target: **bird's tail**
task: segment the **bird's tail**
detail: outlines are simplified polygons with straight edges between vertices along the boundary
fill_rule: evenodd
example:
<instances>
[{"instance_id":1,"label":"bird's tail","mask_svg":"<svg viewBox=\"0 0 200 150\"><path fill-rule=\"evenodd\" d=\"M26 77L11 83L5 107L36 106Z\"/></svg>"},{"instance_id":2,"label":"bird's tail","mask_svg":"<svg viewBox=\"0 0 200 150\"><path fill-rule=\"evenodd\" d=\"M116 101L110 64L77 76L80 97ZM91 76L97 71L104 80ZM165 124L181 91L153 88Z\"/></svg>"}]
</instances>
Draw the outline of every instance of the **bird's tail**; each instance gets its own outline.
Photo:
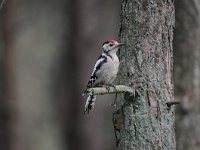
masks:
<instances>
[{"instance_id":1,"label":"bird's tail","mask_svg":"<svg viewBox=\"0 0 200 150\"><path fill-rule=\"evenodd\" d=\"M85 113L89 114L90 110L93 108L94 108L95 103L96 99L96 96L94 95L89 95L86 102L85 107L84 115Z\"/></svg>"}]
</instances>

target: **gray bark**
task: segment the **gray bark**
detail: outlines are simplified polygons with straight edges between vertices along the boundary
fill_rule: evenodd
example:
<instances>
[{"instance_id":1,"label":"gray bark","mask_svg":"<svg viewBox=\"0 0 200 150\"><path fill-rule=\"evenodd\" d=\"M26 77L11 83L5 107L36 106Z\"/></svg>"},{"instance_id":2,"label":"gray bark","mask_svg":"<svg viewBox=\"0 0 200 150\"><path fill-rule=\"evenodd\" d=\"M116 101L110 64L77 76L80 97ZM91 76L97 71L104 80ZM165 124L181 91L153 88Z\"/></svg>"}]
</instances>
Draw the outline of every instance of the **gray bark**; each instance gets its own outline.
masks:
<instances>
[{"instance_id":1,"label":"gray bark","mask_svg":"<svg viewBox=\"0 0 200 150\"><path fill-rule=\"evenodd\" d=\"M199 16L200 8L200 1L194 0L181 0L176 2L176 25L174 45L175 47L174 55L175 59L174 58L175 86L175 98L181 102L181 104L177 110L176 125L177 145L177 149L182 150L198 150L200 145L200 109L199 111L200 101L199 99L200 95L200 60L199 62L200 54L199 44L200 38L200 14Z\"/></svg>"},{"instance_id":2,"label":"gray bark","mask_svg":"<svg viewBox=\"0 0 200 150\"><path fill-rule=\"evenodd\" d=\"M120 41L127 43L127 48L120 50L120 57L121 63L118 79L119 83L127 85L137 90L137 94L135 98L126 94L124 98L118 100L113 120L117 141L118 150L130 150L134 149L141 150L146 149L150 150L155 149L160 149L164 150L167 149L172 150L176 148L175 142L174 123L175 119L174 112L174 105L168 107L165 102L174 101L173 92L172 69L173 59L172 61L173 51L172 43L173 39L174 15L174 5L172 1L163 0L159 1L154 0L150 1L144 0L139 1L135 0L123 0L122 5L120 35Z\"/></svg>"}]
</instances>

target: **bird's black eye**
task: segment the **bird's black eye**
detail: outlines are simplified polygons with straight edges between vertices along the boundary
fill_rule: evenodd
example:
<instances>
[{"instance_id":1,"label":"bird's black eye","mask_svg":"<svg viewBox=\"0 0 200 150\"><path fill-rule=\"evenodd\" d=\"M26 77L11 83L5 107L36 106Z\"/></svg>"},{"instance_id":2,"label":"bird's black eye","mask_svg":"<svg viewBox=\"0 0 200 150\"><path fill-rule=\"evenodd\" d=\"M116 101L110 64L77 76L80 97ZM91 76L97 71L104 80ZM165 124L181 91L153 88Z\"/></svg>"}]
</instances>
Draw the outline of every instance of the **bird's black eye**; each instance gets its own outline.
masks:
<instances>
[{"instance_id":1,"label":"bird's black eye","mask_svg":"<svg viewBox=\"0 0 200 150\"><path fill-rule=\"evenodd\" d=\"M111 44L110 42L109 46L113 46L112 42Z\"/></svg>"}]
</instances>

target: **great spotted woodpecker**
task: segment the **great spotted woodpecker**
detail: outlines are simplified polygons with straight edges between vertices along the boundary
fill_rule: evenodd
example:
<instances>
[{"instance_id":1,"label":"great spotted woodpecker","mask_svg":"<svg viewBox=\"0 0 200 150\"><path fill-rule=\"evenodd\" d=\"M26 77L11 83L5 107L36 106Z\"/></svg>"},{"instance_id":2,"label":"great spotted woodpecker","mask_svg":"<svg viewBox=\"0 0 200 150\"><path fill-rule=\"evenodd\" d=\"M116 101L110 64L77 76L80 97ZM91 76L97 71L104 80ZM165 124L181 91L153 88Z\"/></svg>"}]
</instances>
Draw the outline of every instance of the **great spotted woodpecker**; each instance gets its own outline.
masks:
<instances>
[{"instance_id":1,"label":"great spotted woodpecker","mask_svg":"<svg viewBox=\"0 0 200 150\"><path fill-rule=\"evenodd\" d=\"M123 43L119 43L115 40L106 40L102 45L102 49L103 49L102 53L98 59L97 60L95 65L91 76L88 82L87 87L88 88L103 86L108 86L112 84L112 83L115 79L118 71L119 65L119 61L118 57L116 53L121 46L126 45ZM85 112L89 113L90 110L94 107L96 99L96 96L92 95L90 96L88 96L85 106Z\"/></svg>"}]
</instances>

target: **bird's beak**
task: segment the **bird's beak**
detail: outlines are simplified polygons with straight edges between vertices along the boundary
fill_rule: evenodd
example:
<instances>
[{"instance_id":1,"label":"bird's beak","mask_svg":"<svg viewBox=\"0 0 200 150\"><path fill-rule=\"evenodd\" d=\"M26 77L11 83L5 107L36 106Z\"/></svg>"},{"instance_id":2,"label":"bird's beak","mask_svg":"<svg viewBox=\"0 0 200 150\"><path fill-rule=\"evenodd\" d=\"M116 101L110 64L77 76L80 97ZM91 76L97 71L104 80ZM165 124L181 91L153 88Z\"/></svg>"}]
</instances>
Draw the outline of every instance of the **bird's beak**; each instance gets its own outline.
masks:
<instances>
[{"instance_id":1,"label":"bird's beak","mask_svg":"<svg viewBox=\"0 0 200 150\"><path fill-rule=\"evenodd\" d=\"M120 47L126 45L125 43L118 43L120 44L116 45L116 47Z\"/></svg>"}]
</instances>

